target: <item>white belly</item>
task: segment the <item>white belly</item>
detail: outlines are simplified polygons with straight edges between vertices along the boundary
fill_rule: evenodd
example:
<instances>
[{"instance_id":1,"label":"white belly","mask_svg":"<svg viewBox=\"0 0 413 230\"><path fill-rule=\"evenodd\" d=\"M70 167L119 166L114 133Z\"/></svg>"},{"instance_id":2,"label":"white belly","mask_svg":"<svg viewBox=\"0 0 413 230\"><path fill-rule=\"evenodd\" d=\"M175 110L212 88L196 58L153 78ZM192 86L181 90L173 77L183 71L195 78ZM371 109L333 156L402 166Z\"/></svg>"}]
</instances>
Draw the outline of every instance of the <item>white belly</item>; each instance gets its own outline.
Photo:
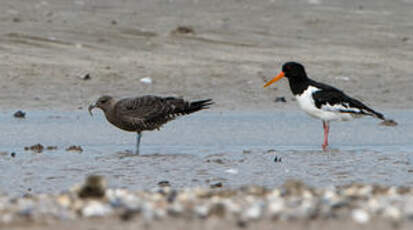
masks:
<instances>
[{"instance_id":1,"label":"white belly","mask_svg":"<svg viewBox=\"0 0 413 230\"><path fill-rule=\"evenodd\" d=\"M299 95L296 96L297 101L301 109L311 116L325 121L345 121L352 120L354 117L349 113L343 113L336 111L332 110L320 109L315 106L314 100L312 96L312 93L317 91L320 90L312 86L308 86L310 87L306 90L305 90L303 94Z\"/></svg>"}]
</instances>

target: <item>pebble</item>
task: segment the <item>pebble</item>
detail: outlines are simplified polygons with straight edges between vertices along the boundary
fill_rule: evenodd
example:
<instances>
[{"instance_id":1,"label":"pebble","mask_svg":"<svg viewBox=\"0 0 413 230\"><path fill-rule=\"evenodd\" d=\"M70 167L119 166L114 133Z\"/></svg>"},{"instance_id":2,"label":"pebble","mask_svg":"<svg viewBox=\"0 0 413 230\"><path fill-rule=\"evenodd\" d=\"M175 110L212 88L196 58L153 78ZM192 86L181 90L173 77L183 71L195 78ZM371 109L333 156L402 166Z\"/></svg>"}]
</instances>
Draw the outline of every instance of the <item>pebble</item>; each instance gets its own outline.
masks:
<instances>
[{"instance_id":1,"label":"pebble","mask_svg":"<svg viewBox=\"0 0 413 230\"><path fill-rule=\"evenodd\" d=\"M364 210L360 209L356 209L352 211L351 215L354 221L360 224L364 224L370 221L370 215Z\"/></svg>"},{"instance_id":2,"label":"pebble","mask_svg":"<svg viewBox=\"0 0 413 230\"><path fill-rule=\"evenodd\" d=\"M390 187L370 185L354 184L344 186L321 188L310 187L299 181L287 181L284 185L274 188L266 188L258 186L246 186L236 189L222 188L218 190L210 188L183 188L177 191L169 186L159 187L149 191L131 191L124 189L118 189L106 188L106 181L102 176L92 176L87 177L84 183L59 194L36 194L32 193L28 196L18 198L0 195L0 225L13 223L24 220L43 222L48 219L53 220L58 219L62 220L95 217L107 217L116 216L125 221L134 218L142 218L146 221L155 221L169 217L180 218L237 218L234 224L242 222L246 227L250 221L257 221L262 219L279 220L301 220L305 221L319 218L350 219L359 224L365 224L374 219L383 218L396 223L407 221L413 221L413 189L408 187Z\"/></svg>"},{"instance_id":3,"label":"pebble","mask_svg":"<svg viewBox=\"0 0 413 230\"><path fill-rule=\"evenodd\" d=\"M218 183L211 184L210 187L211 188L220 188L224 185L220 182L216 182Z\"/></svg>"},{"instance_id":4,"label":"pebble","mask_svg":"<svg viewBox=\"0 0 413 230\"><path fill-rule=\"evenodd\" d=\"M236 169L231 169L233 168L225 170L226 173L233 174L238 174L238 170Z\"/></svg>"},{"instance_id":5,"label":"pebble","mask_svg":"<svg viewBox=\"0 0 413 230\"><path fill-rule=\"evenodd\" d=\"M178 26L177 28L171 31L171 34L195 34L195 32L193 28L194 27L188 26Z\"/></svg>"},{"instance_id":6,"label":"pebble","mask_svg":"<svg viewBox=\"0 0 413 230\"><path fill-rule=\"evenodd\" d=\"M165 180L166 181L162 181L158 182L158 186L163 187L170 187L170 182Z\"/></svg>"},{"instance_id":7,"label":"pebble","mask_svg":"<svg viewBox=\"0 0 413 230\"><path fill-rule=\"evenodd\" d=\"M152 78L148 77L143 77L145 78L141 78L140 81L141 83L148 84L152 84Z\"/></svg>"},{"instance_id":8,"label":"pebble","mask_svg":"<svg viewBox=\"0 0 413 230\"><path fill-rule=\"evenodd\" d=\"M97 201L90 201L82 210L82 215L85 217L93 217L104 216L112 212L112 208L108 205Z\"/></svg>"},{"instance_id":9,"label":"pebble","mask_svg":"<svg viewBox=\"0 0 413 230\"><path fill-rule=\"evenodd\" d=\"M287 101L285 97L276 97L274 101L277 103L279 102L286 103Z\"/></svg>"},{"instance_id":10,"label":"pebble","mask_svg":"<svg viewBox=\"0 0 413 230\"><path fill-rule=\"evenodd\" d=\"M248 208L243 215L245 219L250 220L258 220L262 215L263 211L263 207L264 205L260 202L256 203L255 203Z\"/></svg>"},{"instance_id":11,"label":"pebble","mask_svg":"<svg viewBox=\"0 0 413 230\"><path fill-rule=\"evenodd\" d=\"M15 118L25 118L26 113L20 110L19 110L15 112L14 115Z\"/></svg>"},{"instance_id":12,"label":"pebble","mask_svg":"<svg viewBox=\"0 0 413 230\"><path fill-rule=\"evenodd\" d=\"M39 143L39 144L34 145L29 147L25 146L27 147L24 147L25 152L26 151L30 150L36 153L40 153L43 152L44 148L44 146L43 145Z\"/></svg>"},{"instance_id":13,"label":"pebble","mask_svg":"<svg viewBox=\"0 0 413 230\"><path fill-rule=\"evenodd\" d=\"M77 75L79 76L77 76L79 79L87 81L87 80L91 80L91 76L89 72L88 74L87 72L85 73L81 73ZM77 43L76 46L76 48L82 48L82 44Z\"/></svg>"},{"instance_id":14,"label":"pebble","mask_svg":"<svg viewBox=\"0 0 413 230\"><path fill-rule=\"evenodd\" d=\"M77 146L73 145L71 147L70 145L67 149L66 147L66 151L72 151L79 152L83 152L83 150L81 146Z\"/></svg>"}]
</instances>

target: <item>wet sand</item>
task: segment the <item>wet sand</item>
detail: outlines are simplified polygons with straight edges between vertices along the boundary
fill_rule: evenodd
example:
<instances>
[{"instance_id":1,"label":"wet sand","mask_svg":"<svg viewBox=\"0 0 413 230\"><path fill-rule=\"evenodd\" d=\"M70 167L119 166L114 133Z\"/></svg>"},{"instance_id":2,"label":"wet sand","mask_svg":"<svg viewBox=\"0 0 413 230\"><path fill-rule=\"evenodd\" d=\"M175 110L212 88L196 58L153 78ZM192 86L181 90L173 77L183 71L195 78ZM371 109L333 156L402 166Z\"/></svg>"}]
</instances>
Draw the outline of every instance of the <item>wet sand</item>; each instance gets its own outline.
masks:
<instances>
[{"instance_id":1,"label":"wet sand","mask_svg":"<svg viewBox=\"0 0 413 230\"><path fill-rule=\"evenodd\" d=\"M381 230L394 229L407 230L411 228L411 223L407 222L395 224L390 221L375 220L369 225L355 223L350 220L318 221L320 220L308 221L263 221L253 222L245 226L238 227L235 220L211 219L207 221L201 220L196 221L192 220L185 220L173 218L150 223L146 223L139 220L135 220L128 222L121 221L118 219L106 218L104 219L99 219L72 221L64 221L56 223L32 224L24 224L7 226L8 229L13 230L17 230L30 229L34 230L41 229L59 229L63 230L80 229L126 229L145 229L162 230L166 227L171 230L192 229L203 229L207 230L220 229L280 229L303 230L325 230L334 229L341 230L350 229L354 230L358 229L369 230Z\"/></svg>"},{"instance_id":2,"label":"wet sand","mask_svg":"<svg viewBox=\"0 0 413 230\"><path fill-rule=\"evenodd\" d=\"M159 131L143 132L141 156L133 155L135 144L135 134L122 131L112 126L106 121L102 112L96 112L92 118L87 112L27 111L25 119L14 119L9 113L0 114L0 118L4 123L0 137L0 152L4 152L0 157L0 191L12 195L18 195L42 193L58 193L69 188L87 175L94 174L105 176L112 187L134 190L149 189L157 186L158 182L168 180L174 188L181 188L198 186L205 187L221 182L225 188L237 188L246 184L255 184L269 187L280 186L285 180L293 178L301 180L312 186L344 185L355 182L402 186L413 186L413 146L411 142L413 135L412 110L389 111L388 115L398 121L401 125L394 127L379 126L379 120L366 118L349 122L333 123L331 129L330 144L331 152L321 152L322 126L320 121L310 118L301 111L273 111L265 112L224 112L203 111L194 116L182 117L166 125ZM44 146L41 153L23 149L39 143ZM67 151L69 146L81 146L83 152ZM275 157L281 158L282 162L274 162ZM55 146L56 149L47 150L47 146ZM10 156L13 151L16 157Z\"/></svg>"}]
</instances>

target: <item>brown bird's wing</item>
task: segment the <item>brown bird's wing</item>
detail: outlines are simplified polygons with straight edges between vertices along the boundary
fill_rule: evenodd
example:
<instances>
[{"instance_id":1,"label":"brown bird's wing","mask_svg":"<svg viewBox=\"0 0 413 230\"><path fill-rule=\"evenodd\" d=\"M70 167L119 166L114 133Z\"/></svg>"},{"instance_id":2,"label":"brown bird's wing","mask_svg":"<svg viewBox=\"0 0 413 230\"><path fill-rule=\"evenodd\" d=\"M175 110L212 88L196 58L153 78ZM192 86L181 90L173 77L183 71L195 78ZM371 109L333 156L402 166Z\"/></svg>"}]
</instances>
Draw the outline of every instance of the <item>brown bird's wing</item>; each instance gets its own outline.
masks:
<instances>
[{"instance_id":1,"label":"brown bird's wing","mask_svg":"<svg viewBox=\"0 0 413 230\"><path fill-rule=\"evenodd\" d=\"M185 101L181 98L169 97L161 97L149 95L135 98L129 98L123 99L116 103L115 108L116 117L121 121L124 128L128 130L138 131L158 129L165 123L174 119L178 116L192 113L200 110L209 108L213 103L211 99L189 102Z\"/></svg>"},{"instance_id":2,"label":"brown bird's wing","mask_svg":"<svg viewBox=\"0 0 413 230\"><path fill-rule=\"evenodd\" d=\"M117 119L122 123L121 125L126 129L139 131L146 130L150 130L154 129L153 124L147 121L152 117L157 116L163 112L164 108L160 98L155 96L145 96L141 97L131 98L126 98L121 100L117 102L114 108Z\"/></svg>"},{"instance_id":3,"label":"brown bird's wing","mask_svg":"<svg viewBox=\"0 0 413 230\"><path fill-rule=\"evenodd\" d=\"M129 98L123 99L116 103L114 110L115 110L116 116L122 127L127 130L134 131L138 131L158 129L167 122L176 118L177 116L191 113L203 109L208 108L208 105L212 104L210 100L205 100L189 103L180 98L170 97L161 97L149 95L135 98Z\"/></svg>"}]
</instances>

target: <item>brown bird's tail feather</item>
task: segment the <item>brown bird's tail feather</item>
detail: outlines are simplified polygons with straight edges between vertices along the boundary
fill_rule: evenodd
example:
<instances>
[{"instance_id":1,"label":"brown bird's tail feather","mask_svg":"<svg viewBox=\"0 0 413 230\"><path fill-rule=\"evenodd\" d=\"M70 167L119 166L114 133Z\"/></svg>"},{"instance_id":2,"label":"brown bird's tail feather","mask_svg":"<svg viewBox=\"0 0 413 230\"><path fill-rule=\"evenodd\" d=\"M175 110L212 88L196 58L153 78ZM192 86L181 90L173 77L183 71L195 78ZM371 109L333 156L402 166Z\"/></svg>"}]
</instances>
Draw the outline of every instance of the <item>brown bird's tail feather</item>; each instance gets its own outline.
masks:
<instances>
[{"instance_id":1,"label":"brown bird's tail feather","mask_svg":"<svg viewBox=\"0 0 413 230\"><path fill-rule=\"evenodd\" d=\"M207 109L208 109L210 105L214 104L215 103L211 100L213 99L206 99L204 100L194 101L187 104L186 108L185 109L185 113L192 113L200 110Z\"/></svg>"},{"instance_id":2,"label":"brown bird's tail feather","mask_svg":"<svg viewBox=\"0 0 413 230\"><path fill-rule=\"evenodd\" d=\"M211 100L213 99L208 99L196 101L189 102L181 99L178 101L176 101L175 106L176 106L174 110L173 109L173 114L178 115L184 115L193 113L204 109L208 109L210 105L214 104L215 103Z\"/></svg>"}]
</instances>

